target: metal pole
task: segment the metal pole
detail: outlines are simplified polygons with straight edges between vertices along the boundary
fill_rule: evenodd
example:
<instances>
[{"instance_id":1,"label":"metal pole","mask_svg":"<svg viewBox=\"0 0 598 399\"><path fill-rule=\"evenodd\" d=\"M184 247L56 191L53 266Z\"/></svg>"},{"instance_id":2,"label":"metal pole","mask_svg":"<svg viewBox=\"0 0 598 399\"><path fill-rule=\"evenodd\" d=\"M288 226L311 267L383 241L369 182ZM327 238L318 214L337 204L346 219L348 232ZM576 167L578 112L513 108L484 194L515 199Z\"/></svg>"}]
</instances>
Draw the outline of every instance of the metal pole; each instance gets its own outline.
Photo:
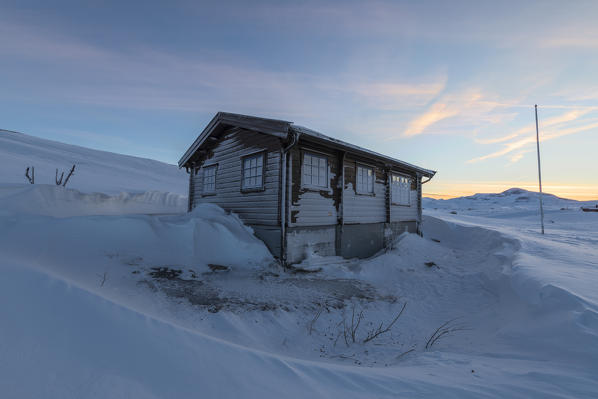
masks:
<instances>
[{"instance_id":1,"label":"metal pole","mask_svg":"<svg viewBox=\"0 0 598 399\"><path fill-rule=\"evenodd\" d=\"M537 104L535 106L536 135L537 141L537 151L538 165L539 187L539 200L540 204L541 224L541 233L544 234L544 214L543 210L542 189L541 173L540 160L539 137L538 121Z\"/></svg>"}]
</instances>

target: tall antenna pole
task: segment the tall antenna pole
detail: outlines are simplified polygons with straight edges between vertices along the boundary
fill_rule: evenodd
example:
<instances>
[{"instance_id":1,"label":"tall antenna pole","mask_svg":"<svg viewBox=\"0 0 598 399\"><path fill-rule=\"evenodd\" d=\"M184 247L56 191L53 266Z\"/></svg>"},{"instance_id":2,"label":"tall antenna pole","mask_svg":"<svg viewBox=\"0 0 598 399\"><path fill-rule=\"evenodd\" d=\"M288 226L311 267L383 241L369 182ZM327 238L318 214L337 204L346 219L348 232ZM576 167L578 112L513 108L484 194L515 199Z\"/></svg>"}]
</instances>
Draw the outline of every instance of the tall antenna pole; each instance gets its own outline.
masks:
<instances>
[{"instance_id":1,"label":"tall antenna pole","mask_svg":"<svg viewBox=\"0 0 598 399\"><path fill-rule=\"evenodd\" d=\"M542 187L541 173L540 160L539 137L538 121L537 104L535 106L536 135L537 141L537 151L538 165L539 187L539 200L540 204L541 224L541 233L544 234L544 214L543 210Z\"/></svg>"}]
</instances>

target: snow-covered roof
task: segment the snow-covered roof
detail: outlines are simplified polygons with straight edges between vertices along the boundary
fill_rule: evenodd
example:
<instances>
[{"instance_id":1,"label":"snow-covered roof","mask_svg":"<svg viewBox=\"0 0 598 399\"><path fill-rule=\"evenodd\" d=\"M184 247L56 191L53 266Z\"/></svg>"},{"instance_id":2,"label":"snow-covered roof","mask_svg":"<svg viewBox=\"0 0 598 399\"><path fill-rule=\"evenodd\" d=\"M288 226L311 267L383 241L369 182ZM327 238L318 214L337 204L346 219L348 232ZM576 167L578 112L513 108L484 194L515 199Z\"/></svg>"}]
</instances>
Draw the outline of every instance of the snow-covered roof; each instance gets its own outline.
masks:
<instances>
[{"instance_id":1,"label":"snow-covered roof","mask_svg":"<svg viewBox=\"0 0 598 399\"><path fill-rule=\"evenodd\" d=\"M351 144L299 125L292 125L291 128L295 132L315 138L328 143L334 146L359 154L361 154L380 159L387 162L409 169L419 172L423 175L428 177L432 177L435 175L436 171L425 169L409 163L396 159L356 145Z\"/></svg>"},{"instance_id":2,"label":"snow-covered roof","mask_svg":"<svg viewBox=\"0 0 598 399\"><path fill-rule=\"evenodd\" d=\"M298 125L288 121L250 116L246 115L222 112L218 112L190 147L179 161L179 167L184 167L190 161L192 157L205 141L213 134L219 131L225 127L233 126L258 131L262 133L273 135L286 140L291 132L317 140L333 147L360 155L378 159L395 166L412 170L430 178L434 176L436 172L432 170L426 169L364 148L323 134L314 130Z\"/></svg>"}]
</instances>

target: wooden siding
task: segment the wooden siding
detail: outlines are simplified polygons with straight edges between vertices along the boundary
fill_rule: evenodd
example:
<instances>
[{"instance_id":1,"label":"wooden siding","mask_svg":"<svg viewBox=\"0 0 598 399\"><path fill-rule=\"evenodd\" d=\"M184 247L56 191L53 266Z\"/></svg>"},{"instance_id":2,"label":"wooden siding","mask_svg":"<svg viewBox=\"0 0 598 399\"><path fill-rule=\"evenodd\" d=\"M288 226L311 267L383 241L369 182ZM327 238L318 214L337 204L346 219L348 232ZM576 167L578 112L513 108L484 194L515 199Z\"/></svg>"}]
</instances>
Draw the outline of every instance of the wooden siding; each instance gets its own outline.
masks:
<instances>
[{"instance_id":1,"label":"wooden siding","mask_svg":"<svg viewBox=\"0 0 598 399\"><path fill-rule=\"evenodd\" d=\"M340 192L339 187L339 164L338 155L335 151L322 147L305 143L300 143L300 145L292 149L289 154L290 172L291 178L289 183L291 184L290 226L313 226L336 225L338 220L338 209ZM328 161L328 188L317 189L307 188L302 185L302 159L305 152L311 152L317 155L325 155Z\"/></svg>"},{"instance_id":2,"label":"wooden siding","mask_svg":"<svg viewBox=\"0 0 598 399\"><path fill-rule=\"evenodd\" d=\"M278 138L256 132L238 128L233 128L224 132L222 136L200 161L200 168L193 178L193 207L201 203L214 203L226 210L236 213L246 224L265 225L279 225L280 167L280 155L281 145ZM248 192L241 192L241 180L242 172L241 157L260 151L265 151L266 161L264 172L264 189L260 191ZM202 195L202 171L201 166L208 166L218 164L216 175L216 194Z\"/></svg>"},{"instance_id":3,"label":"wooden siding","mask_svg":"<svg viewBox=\"0 0 598 399\"><path fill-rule=\"evenodd\" d=\"M409 202L409 206L403 205L399 205L391 203L391 211L390 218L391 222L419 221L419 193L417 188L418 186L418 177L415 175L408 175L411 179L410 195ZM407 174L398 172L398 174L405 175Z\"/></svg>"},{"instance_id":4,"label":"wooden siding","mask_svg":"<svg viewBox=\"0 0 598 399\"><path fill-rule=\"evenodd\" d=\"M382 223L386 222L386 184L386 173L381 167L377 166L372 162L363 161L347 155L344 162L345 176L343 199L344 203L344 224L367 223ZM374 191L373 195L369 194L358 194L356 191L356 169L358 164L373 167L375 171Z\"/></svg>"},{"instance_id":5,"label":"wooden siding","mask_svg":"<svg viewBox=\"0 0 598 399\"><path fill-rule=\"evenodd\" d=\"M374 161L354 157L350 155L346 155L344 163L344 170L345 180L342 194L340 189L343 171L339 168L341 156L332 150L312 144L303 143L289 152L290 186L291 205L289 211L289 226L320 226L337 224L341 215L341 194L343 203L342 214L344 224L357 224L414 221L419 220L418 209L419 201L416 176L412 174L413 183L411 189L409 206L392 204L389 211L389 184L385 166ZM311 151L316 154L327 154L328 162L329 188L321 190L308 189L302 186L302 153ZM356 169L359 164L375 168L374 194L360 194L356 192ZM403 170L399 173L405 174Z\"/></svg>"},{"instance_id":6,"label":"wooden siding","mask_svg":"<svg viewBox=\"0 0 598 399\"><path fill-rule=\"evenodd\" d=\"M418 221L418 203L417 190L411 190L410 195L410 206L391 204L391 222L400 221Z\"/></svg>"}]
</instances>

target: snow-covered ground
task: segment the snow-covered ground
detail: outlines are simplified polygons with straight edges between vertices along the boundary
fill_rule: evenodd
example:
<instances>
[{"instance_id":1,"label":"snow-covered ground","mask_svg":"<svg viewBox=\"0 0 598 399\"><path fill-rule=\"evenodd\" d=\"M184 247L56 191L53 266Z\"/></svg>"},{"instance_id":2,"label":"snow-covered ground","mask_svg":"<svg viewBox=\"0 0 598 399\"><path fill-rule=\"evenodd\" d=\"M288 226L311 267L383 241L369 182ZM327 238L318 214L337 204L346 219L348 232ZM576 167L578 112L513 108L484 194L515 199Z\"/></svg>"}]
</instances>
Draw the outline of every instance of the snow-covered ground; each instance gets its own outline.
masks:
<instances>
[{"instance_id":1,"label":"snow-covered ground","mask_svg":"<svg viewBox=\"0 0 598 399\"><path fill-rule=\"evenodd\" d=\"M25 171L27 167L35 167L35 183L55 185L57 168L59 177L62 171L66 176L72 165L76 165L74 174L67 183L67 187L86 193L100 193L117 195L122 192L133 193L142 193L148 191L158 191L187 196L187 176L184 170L179 170L177 166L153 160L91 149L44 139L20 133L0 129L0 183L26 183Z\"/></svg>"},{"instance_id":2,"label":"snow-covered ground","mask_svg":"<svg viewBox=\"0 0 598 399\"><path fill-rule=\"evenodd\" d=\"M582 213L576 201L546 198L546 235L540 236L534 193L520 191L443 201L425 200L425 237L403 234L392 250L363 261L313 257L306 268L323 270L317 273L293 273L281 270L266 249L238 219L214 206L201 206L190 214L180 213L183 191L146 193L160 188L136 180L139 190L122 190L126 180L110 188L110 178L120 166L117 154L103 154L110 162L97 166L98 181L106 182L101 195L74 185L72 189L46 185L19 184L10 177L0 187L0 385L0 397L47 398L329 397L370 398L420 397L471 398L488 397L589 398L598 396L598 213ZM168 181L170 174L156 167L154 179ZM28 156L42 158L36 147ZM3 154L13 151L0 145Z\"/></svg>"}]
</instances>

